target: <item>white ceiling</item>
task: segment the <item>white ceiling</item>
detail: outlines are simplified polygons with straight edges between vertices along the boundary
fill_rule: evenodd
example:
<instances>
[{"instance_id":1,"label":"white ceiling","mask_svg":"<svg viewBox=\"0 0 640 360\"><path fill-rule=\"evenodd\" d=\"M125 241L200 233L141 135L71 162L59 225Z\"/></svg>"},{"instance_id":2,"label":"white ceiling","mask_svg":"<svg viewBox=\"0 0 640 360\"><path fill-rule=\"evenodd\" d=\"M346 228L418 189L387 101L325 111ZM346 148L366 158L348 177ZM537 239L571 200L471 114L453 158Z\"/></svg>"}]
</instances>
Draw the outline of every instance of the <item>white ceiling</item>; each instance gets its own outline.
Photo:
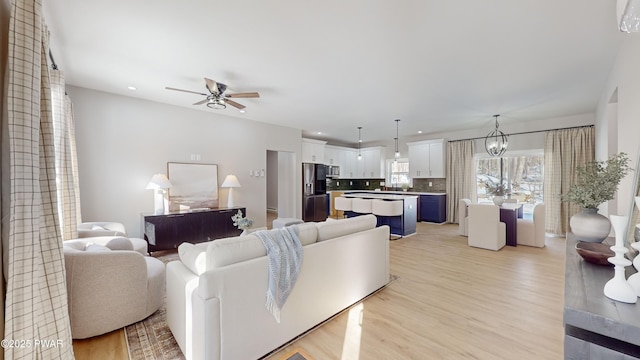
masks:
<instances>
[{"instance_id":1,"label":"white ceiling","mask_svg":"<svg viewBox=\"0 0 640 360\"><path fill-rule=\"evenodd\" d=\"M400 136L475 128L492 128L494 114L501 114L500 123L529 121L594 112L623 36L616 28L614 0L466 0L336 1L252 0L226 1L60 0L45 2L45 17L51 33L51 50L60 68L65 71L68 84L197 109L302 129L305 136L352 144L357 141L357 126L362 126L363 141L390 140L395 136L395 119L400 117ZM229 85L227 92L259 91L260 99L237 99L248 108L242 115L233 106L221 111L191 104L204 98L198 95L165 90L166 86L205 92L203 76ZM137 87L136 92L126 89L131 85Z\"/></svg>"}]
</instances>

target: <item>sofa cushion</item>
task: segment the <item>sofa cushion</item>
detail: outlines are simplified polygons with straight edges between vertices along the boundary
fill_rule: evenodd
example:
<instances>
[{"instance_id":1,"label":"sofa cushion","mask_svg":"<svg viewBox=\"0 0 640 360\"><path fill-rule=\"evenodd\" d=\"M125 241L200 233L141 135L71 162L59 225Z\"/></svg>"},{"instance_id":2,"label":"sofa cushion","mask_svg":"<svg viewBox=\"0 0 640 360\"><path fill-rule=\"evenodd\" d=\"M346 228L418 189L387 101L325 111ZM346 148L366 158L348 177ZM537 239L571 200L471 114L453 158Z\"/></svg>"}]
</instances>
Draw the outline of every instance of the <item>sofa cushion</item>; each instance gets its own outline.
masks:
<instances>
[{"instance_id":1,"label":"sofa cushion","mask_svg":"<svg viewBox=\"0 0 640 360\"><path fill-rule=\"evenodd\" d=\"M134 247L132 242L130 239L122 237L115 237L107 242L104 246L112 250L134 250Z\"/></svg>"},{"instance_id":2,"label":"sofa cushion","mask_svg":"<svg viewBox=\"0 0 640 360\"><path fill-rule=\"evenodd\" d=\"M93 243L88 243L85 248L84 251L89 252L93 252L112 251L108 247L101 245Z\"/></svg>"},{"instance_id":3,"label":"sofa cushion","mask_svg":"<svg viewBox=\"0 0 640 360\"><path fill-rule=\"evenodd\" d=\"M317 242L318 233L317 224L312 222L306 223L295 225L298 229L298 235L301 245L304 246Z\"/></svg>"},{"instance_id":4,"label":"sofa cushion","mask_svg":"<svg viewBox=\"0 0 640 360\"><path fill-rule=\"evenodd\" d=\"M189 243L183 243L179 245L178 250L179 257L182 263L194 273L198 275L203 274L206 270L206 247L201 246L197 246L193 244Z\"/></svg>"},{"instance_id":5,"label":"sofa cushion","mask_svg":"<svg viewBox=\"0 0 640 360\"><path fill-rule=\"evenodd\" d=\"M350 234L375 228L377 223L375 215L370 214L368 215L363 215L340 220L317 223L318 238L317 239L318 242Z\"/></svg>"},{"instance_id":6,"label":"sofa cushion","mask_svg":"<svg viewBox=\"0 0 640 360\"><path fill-rule=\"evenodd\" d=\"M266 256L266 251L262 242L257 236L250 234L250 235L219 239L208 243L206 255L207 270L225 266L236 263L245 261L263 256Z\"/></svg>"}]
</instances>

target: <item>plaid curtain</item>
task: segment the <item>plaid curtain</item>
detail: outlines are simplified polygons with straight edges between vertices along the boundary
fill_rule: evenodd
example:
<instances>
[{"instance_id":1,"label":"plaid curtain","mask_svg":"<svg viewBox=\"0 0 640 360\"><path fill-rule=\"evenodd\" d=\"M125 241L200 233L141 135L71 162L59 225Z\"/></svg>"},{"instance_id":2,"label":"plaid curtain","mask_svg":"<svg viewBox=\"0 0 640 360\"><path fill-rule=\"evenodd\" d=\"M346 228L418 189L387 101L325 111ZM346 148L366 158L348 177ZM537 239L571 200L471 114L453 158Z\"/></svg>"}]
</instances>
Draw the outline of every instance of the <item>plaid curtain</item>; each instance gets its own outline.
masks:
<instances>
[{"instance_id":1,"label":"plaid curtain","mask_svg":"<svg viewBox=\"0 0 640 360\"><path fill-rule=\"evenodd\" d=\"M75 148L75 131L71 101L65 92L65 84L63 72L52 68L50 72L51 83L55 146L55 166L57 177L57 189L58 211L60 215L60 227L63 240L67 240L77 238L77 226L80 221L80 211L79 182L77 164L77 156Z\"/></svg>"},{"instance_id":2,"label":"plaid curtain","mask_svg":"<svg viewBox=\"0 0 640 360\"><path fill-rule=\"evenodd\" d=\"M12 0L9 30L9 43L6 80L6 111L3 120L2 146L3 150L2 176L3 180L2 214L3 222L2 241L4 256L4 273L7 284L5 303L5 329L4 339L18 339L31 342L31 346L17 347L5 347L4 354L6 359L73 359L73 352L68 311L62 243L58 218L51 92L47 59L48 51L48 34L42 18L42 5L40 1L26 0ZM49 345L36 345L35 340L47 340Z\"/></svg>"},{"instance_id":3,"label":"plaid curtain","mask_svg":"<svg viewBox=\"0 0 640 360\"><path fill-rule=\"evenodd\" d=\"M591 127L576 128L550 131L545 133L544 156L544 185L543 196L546 206L545 223L547 232L559 235L564 235L570 231L569 222L571 217L580 210L579 206L570 203L560 201L560 194L567 193L571 185L577 181L576 171L577 167L595 159L595 129Z\"/></svg>"},{"instance_id":4,"label":"plaid curtain","mask_svg":"<svg viewBox=\"0 0 640 360\"><path fill-rule=\"evenodd\" d=\"M476 179L474 157L475 153L473 140L449 142L447 148L446 184L447 198L447 221L451 223L458 223L458 204L461 199L467 198L474 202L477 200L476 185Z\"/></svg>"}]
</instances>

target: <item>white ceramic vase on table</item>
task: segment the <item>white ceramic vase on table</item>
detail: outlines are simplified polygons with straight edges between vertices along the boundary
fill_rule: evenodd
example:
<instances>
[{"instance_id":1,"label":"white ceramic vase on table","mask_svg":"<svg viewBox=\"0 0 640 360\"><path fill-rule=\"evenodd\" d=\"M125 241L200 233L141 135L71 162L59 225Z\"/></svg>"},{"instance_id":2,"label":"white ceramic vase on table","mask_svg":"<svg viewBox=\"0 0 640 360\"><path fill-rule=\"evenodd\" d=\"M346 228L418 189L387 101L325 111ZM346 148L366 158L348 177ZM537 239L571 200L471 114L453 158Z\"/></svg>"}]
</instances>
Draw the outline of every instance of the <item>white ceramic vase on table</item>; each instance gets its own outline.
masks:
<instances>
[{"instance_id":1,"label":"white ceramic vase on table","mask_svg":"<svg viewBox=\"0 0 640 360\"><path fill-rule=\"evenodd\" d=\"M629 251L624 245L624 234L626 230L629 216L610 215L610 220L615 232L615 245L610 248L616 255L607 260L614 265L614 277L605 284L604 289L605 296L617 301L628 303L637 303L637 296L636 292L626 279L625 274L625 267L631 265L631 261L623 257Z\"/></svg>"},{"instance_id":2,"label":"white ceramic vase on table","mask_svg":"<svg viewBox=\"0 0 640 360\"><path fill-rule=\"evenodd\" d=\"M496 206L501 206L504 202L504 197L499 195L497 195L493 197L493 201Z\"/></svg>"}]
</instances>

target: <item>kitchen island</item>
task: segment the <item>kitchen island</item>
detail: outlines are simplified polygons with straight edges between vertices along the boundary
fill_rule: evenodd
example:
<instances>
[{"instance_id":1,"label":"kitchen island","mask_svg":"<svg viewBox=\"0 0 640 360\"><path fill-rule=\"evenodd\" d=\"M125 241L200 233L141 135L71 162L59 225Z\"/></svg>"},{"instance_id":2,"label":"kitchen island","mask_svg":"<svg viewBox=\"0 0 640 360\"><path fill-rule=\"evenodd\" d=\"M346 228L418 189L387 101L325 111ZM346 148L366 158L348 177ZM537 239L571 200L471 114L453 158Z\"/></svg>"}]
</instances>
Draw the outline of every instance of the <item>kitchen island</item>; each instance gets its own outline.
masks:
<instances>
[{"instance_id":1,"label":"kitchen island","mask_svg":"<svg viewBox=\"0 0 640 360\"><path fill-rule=\"evenodd\" d=\"M377 226L389 225L391 234L403 237L412 235L416 233L418 195L402 194L382 192L347 192L343 196L349 198L356 198L381 201L393 201L402 202L402 212L397 215L382 215L374 213L378 220ZM351 211L344 213L348 217L363 215L363 213L358 213Z\"/></svg>"},{"instance_id":2,"label":"kitchen island","mask_svg":"<svg viewBox=\"0 0 640 360\"><path fill-rule=\"evenodd\" d=\"M328 191L329 193L336 192L341 196L343 194L360 194L364 193L369 194L384 194L409 195L413 195L418 196L417 205L417 221L441 224L446 222L446 202L447 198L446 193L428 192L381 191L365 190L336 190L334 191ZM330 204L330 209L333 209L333 203Z\"/></svg>"}]
</instances>

